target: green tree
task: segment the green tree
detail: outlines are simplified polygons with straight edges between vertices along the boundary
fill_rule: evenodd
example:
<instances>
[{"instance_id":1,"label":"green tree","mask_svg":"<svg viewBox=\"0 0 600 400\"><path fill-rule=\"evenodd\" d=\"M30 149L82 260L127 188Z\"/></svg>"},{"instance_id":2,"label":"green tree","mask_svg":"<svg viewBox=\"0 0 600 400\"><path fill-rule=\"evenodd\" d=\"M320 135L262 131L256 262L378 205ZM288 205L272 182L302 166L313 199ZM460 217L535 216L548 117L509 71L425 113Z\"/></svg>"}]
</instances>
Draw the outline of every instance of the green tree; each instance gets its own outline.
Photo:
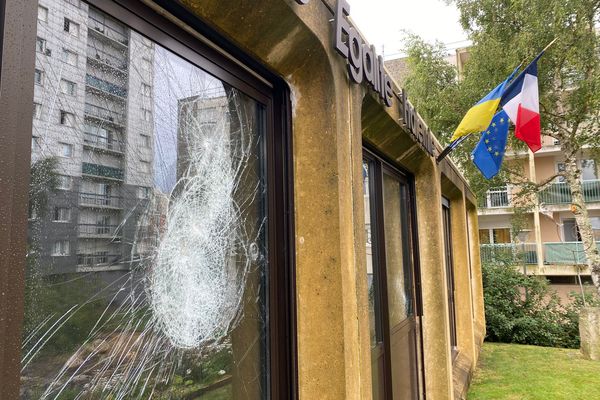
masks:
<instances>
[{"instance_id":1,"label":"green tree","mask_svg":"<svg viewBox=\"0 0 600 400\"><path fill-rule=\"evenodd\" d=\"M56 191L58 187L57 159L53 157L48 157L39 160L32 163L31 167L29 191L29 207L30 213L40 217L45 216L48 211L47 207L50 194Z\"/></svg>"},{"instance_id":2,"label":"green tree","mask_svg":"<svg viewBox=\"0 0 600 400\"><path fill-rule=\"evenodd\" d=\"M40 265L40 245L41 227L39 223L49 212L48 205L50 196L55 193L58 187L57 159L53 157L46 157L32 163L30 177L28 206L29 216L34 220L30 222L26 274L25 297L25 311L24 333L28 333L47 316L35 303L39 291L44 290L43 277L43 269Z\"/></svg>"},{"instance_id":3,"label":"green tree","mask_svg":"<svg viewBox=\"0 0 600 400\"><path fill-rule=\"evenodd\" d=\"M417 35L409 34L406 39L407 63L408 74L403 88L410 94L410 98L422 117L427 121L428 125L438 136L442 140L447 141L451 135L452 127L457 125L463 108L453 100L458 97L459 89L456 68L446 61L446 49L442 43L429 44Z\"/></svg>"},{"instance_id":4,"label":"green tree","mask_svg":"<svg viewBox=\"0 0 600 400\"><path fill-rule=\"evenodd\" d=\"M564 177L570 188L572 199L571 205L582 240L595 287L600 295L600 258L582 191L581 172L577 166L577 155L582 147L600 150L600 41L597 28L600 24L600 0L448 0L456 5L460 13L462 25L472 42L469 58L453 101L445 105L440 103L437 110L428 110L423 115L426 119L434 114L445 115L459 107L461 117L466 110L508 75L517 64L529 61L552 40L558 39L538 62L538 76L543 133L560 141L565 156L565 170L540 183L529 182L519 168L503 168L503 172L491 182L485 182L474 169L469 159L469 153L477 139L477 134L452 156L463 168L476 192L480 195L487 187L508 183L519 186L524 196L534 195L560 175ZM407 87L418 82L421 69L415 69L406 77ZM450 118L443 118L449 124L438 128L444 133L453 130L457 123ZM414 89L408 94L415 104L419 104L420 92ZM439 78L446 76L446 67L433 69ZM418 58L413 56L410 49L415 44L409 40L409 58L418 63ZM512 138L509 145L515 147L524 146ZM435 52L432 57L440 57Z\"/></svg>"}]
</instances>

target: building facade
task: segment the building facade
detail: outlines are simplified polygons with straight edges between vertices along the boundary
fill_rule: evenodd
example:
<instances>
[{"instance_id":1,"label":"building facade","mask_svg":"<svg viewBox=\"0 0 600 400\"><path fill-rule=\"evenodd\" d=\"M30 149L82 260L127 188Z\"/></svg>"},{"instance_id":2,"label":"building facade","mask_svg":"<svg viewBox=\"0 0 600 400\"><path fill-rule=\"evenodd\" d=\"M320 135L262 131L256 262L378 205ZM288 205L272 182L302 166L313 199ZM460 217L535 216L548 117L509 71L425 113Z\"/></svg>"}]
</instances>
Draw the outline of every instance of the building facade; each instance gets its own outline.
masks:
<instances>
[{"instance_id":1,"label":"building facade","mask_svg":"<svg viewBox=\"0 0 600 400\"><path fill-rule=\"evenodd\" d=\"M483 261L490 261L497 258L517 260L524 273L546 277L563 298L567 299L570 292L584 290L582 284L591 283L590 272L571 208L571 196L569 186L561 177L557 177L539 193L535 199L526 199L518 195L518 188L509 185L488 191L486 198L480 200L479 216L481 252ZM523 170L525 176L533 182L541 183L550 179L558 172L564 169L564 156L559 143L547 135L542 142L543 146L535 155L525 150L507 152L505 162L512 163ZM599 187L598 170L588 148L582 148L578 155L578 166L581 170L581 175L585 200L588 208L593 229L600 236ZM519 227L516 234L514 227L516 219Z\"/></svg>"},{"instance_id":2,"label":"building facade","mask_svg":"<svg viewBox=\"0 0 600 400\"><path fill-rule=\"evenodd\" d=\"M0 276L0 399L77 398L368 399L464 399L485 335L477 202L461 174L449 159L436 163L441 146L352 21L349 3L343 0L269 0L264 2L95 0L86 2L6 0L3 20L0 110L0 178L8 190L0 191ZM42 273L37 258L30 258L32 243L38 243L48 260L61 257L52 274ZM119 252L128 262L113 279L105 279L103 268L117 267L101 258ZM76 64L67 75L55 73L55 56L57 51ZM48 216L44 225L28 220L28 204L34 204L37 219ZM71 217L60 233L55 226L65 214ZM34 51L38 36L47 47ZM50 156L58 162L37 165ZM94 260L80 264L78 254ZM71 191L57 183L71 181Z\"/></svg>"},{"instance_id":3,"label":"building facade","mask_svg":"<svg viewBox=\"0 0 600 400\"><path fill-rule=\"evenodd\" d=\"M150 172L154 155L154 126L151 119L154 105L152 90L153 82L153 44L123 24L80 1L48 0L39 2L36 35L34 104L31 157L41 185L31 190L41 191L51 186L44 206L30 202L30 253L40 274L127 270L141 255L132 253L139 211L154 183ZM141 66L144 72L130 71Z\"/></svg>"}]
</instances>

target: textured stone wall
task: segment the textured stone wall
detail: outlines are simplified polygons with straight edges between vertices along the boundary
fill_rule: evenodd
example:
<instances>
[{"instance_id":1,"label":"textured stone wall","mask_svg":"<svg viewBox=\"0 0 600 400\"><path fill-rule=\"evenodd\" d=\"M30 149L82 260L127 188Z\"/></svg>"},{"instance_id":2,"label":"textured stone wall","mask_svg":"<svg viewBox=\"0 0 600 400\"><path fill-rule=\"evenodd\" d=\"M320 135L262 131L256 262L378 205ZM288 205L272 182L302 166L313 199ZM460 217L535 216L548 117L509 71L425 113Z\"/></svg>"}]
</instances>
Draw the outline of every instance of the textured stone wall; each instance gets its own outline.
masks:
<instances>
[{"instance_id":1,"label":"textured stone wall","mask_svg":"<svg viewBox=\"0 0 600 400\"><path fill-rule=\"evenodd\" d=\"M448 400L454 397L453 378L448 333L441 217L442 173L465 195L457 206L457 215L466 215L465 201L472 205L474 201L457 169L446 160L439 165L419 147L405 129L396 98L392 107L385 107L371 90L350 82L345 61L333 48L332 1L310 1L308 5L298 5L295 1L269 0L258 2L242 2L231 0L182 0L188 7L242 49L286 80L291 90L292 106L296 272L298 377L300 399L351 399L362 400L371 398L371 357L369 333L362 166L363 143L368 142L415 176L417 224L424 308L423 327L425 386L429 400ZM473 331L478 340L484 336L479 324L484 318L476 312L475 325L471 327L472 310L458 311L467 328L458 334L463 336L469 371L481 343L473 343ZM478 248L477 235L471 235L469 243L464 223L454 240L463 244L470 243L470 249ZM476 311L483 309L480 283L471 287ZM459 263L465 263L468 248L464 248ZM482 276L477 271L471 283ZM394 90L397 94L401 89L394 83ZM470 286L467 278L463 285Z\"/></svg>"}]
</instances>

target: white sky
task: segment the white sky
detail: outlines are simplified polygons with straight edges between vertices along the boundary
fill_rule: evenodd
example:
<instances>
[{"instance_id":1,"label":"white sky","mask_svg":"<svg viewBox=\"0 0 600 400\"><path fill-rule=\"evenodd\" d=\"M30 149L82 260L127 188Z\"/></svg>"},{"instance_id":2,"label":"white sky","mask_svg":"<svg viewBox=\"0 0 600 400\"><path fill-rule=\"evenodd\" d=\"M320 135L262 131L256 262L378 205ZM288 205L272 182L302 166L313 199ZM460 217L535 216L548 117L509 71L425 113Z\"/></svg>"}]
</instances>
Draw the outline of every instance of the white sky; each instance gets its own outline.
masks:
<instances>
[{"instance_id":1,"label":"white sky","mask_svg":"<svg viewBox=\"0 0 600 400\"><path fill-rule=\"evenodd\" d=\"M368 42L375 45L378 53L382 54L382 46L385 46L385 59L395 58L401 55L402 41L404 35L403 30L408 30L421 36L428 42L433 42L438 39L452 49L466 45L466 35L459 24L459 13L454 5L447 6L442 0L348 0L350 7L350 15L358 28Z\"/></svg>"}]
</instances>

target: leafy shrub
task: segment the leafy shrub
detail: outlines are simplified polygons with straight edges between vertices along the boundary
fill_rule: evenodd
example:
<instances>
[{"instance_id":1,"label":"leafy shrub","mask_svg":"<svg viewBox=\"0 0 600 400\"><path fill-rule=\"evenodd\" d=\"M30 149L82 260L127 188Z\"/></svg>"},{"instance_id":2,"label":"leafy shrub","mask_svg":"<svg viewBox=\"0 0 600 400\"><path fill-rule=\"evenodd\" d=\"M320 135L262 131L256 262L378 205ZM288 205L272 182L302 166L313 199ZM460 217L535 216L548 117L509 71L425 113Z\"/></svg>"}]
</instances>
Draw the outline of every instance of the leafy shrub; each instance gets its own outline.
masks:
<instances>
[{"instance_id":1,"label":"leafy shrub","mask_svg":"<svg viewBox=\"0 0 600 400\"><path fill-rule=\"evenodd\" d=\"M579 347L578 317L580 309L583 305L583 299L581 295L572 294L573 301L568 304L563 305L555 291L550 288L547 280L542 277L522 275L511 262L498 262L483 264L483 281L487 336L487 340L494 342L516 343L543 346L575 348ZM586 305L600 305L598 299L590 295L586 300Z\"/></svg>"}]
</instances>

